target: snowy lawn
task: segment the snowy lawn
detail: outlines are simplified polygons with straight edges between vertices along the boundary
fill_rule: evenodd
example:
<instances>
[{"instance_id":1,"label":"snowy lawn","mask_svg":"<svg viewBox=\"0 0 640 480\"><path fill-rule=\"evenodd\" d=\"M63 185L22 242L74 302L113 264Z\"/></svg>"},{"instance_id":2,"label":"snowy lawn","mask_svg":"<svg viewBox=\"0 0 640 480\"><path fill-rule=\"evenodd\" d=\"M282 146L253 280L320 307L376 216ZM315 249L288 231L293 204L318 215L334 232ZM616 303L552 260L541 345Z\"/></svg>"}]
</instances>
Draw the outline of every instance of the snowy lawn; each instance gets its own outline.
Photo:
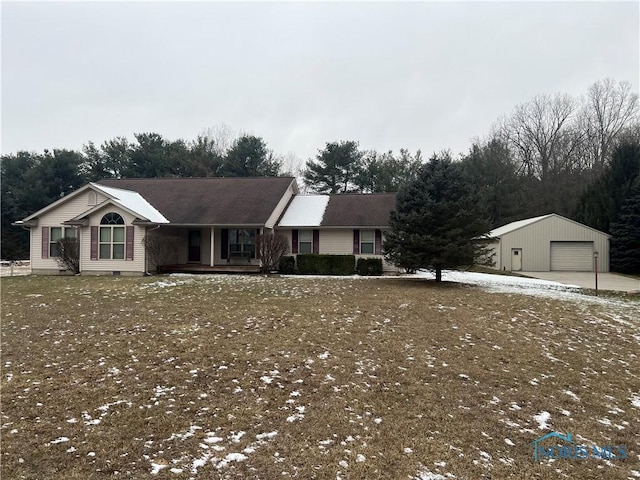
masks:
<instances>
[{"instance_id":1,"label":"snowy lawn","mask_svg":"<svg viewBox=\"0 0 640 480\"><path fill-rule=\"evenodd\" d=\"M187 478L342 478L347 479L544 478L635 478L640 472L640 305L636 299L589 297L548 282L448 273L443 279L467 282L434 284L425 273L408 278L376 279L239 276L87 277L15 277L2 281L2 477L12 479ZM533 462L532 440L553 430L571 434L583 445L627 445L627 460L562 460Z\"/></svg>"}]
</instances>

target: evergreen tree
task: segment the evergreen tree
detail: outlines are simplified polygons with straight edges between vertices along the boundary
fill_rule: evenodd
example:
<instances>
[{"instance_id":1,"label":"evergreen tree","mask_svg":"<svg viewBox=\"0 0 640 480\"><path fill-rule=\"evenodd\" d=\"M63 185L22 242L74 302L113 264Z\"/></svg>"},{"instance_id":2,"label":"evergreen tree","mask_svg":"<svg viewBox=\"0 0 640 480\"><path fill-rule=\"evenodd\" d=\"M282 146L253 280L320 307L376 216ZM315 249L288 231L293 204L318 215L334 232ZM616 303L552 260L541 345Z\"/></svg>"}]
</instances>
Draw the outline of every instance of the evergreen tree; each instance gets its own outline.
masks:
<instances>
[{"instance_id":1,"label":"evergreen tree","mask_svg":"<svg viewBox=\"0 0 640 480\"><path fill-rule=\"evenodd\" d=\"M316 161L308 160L303 175L305 184L313 190L319 193L344 193L356 190L355 182L362 163L363 152L359 151L357 141L342 141L338 142L327 143L325 149L319 152L316 157Z\"/></svg>"},{"instance_id":2,"label":"evergreen tree","mask_svg":"<svg viewBox=\"0 0 640 480\"><path fill-rule=\"evenodd\" d=\"M234 141L233 144L226 154L225 158L221 167L221 175L233 177L272 176L277 176L280 169L280 162L273 155L262 138L252 135L244 135Z\"/></svg>"},{"instance_id":3,"label":"evergreen tree","mask_svg":"<svg viewBox=\"0 0 640 480\"><path fill-rule=\"evenodd\" d=\"M398 193L396 211L392 213L390 223L391 231L387 234L384 246L386 259L397 266L410 270L425 268L435 270L437 282L442 280L442 269L472 263L480 249L473 239L487 232L491 228L480 209L477 196L466 180L460 165L452 163L449 153L439 155L435 155L420 169L417 179L403 186Z\"/></svg>"},{"instance_id":4,"label":"evergreen tree","mask_svg":"<svg viewBox=\"0 0 640 480\"><path fill-rule=\"evenodd\" d=\"M363 158L361 165L355 177L354 183L356 184L358 191L365 193L397 192L401 185L416 178L418 170L423 165L420 149L416 152L415 156L410 154L407 149L401 149L399 155L395 156L392 151L383 154L379 154L375 151L368 152Z\"/></svg>"},{"instance_id":5,"label":"evergreen tree","mask_svg":"<svg viewBox=\"0 0 640 480\"><path fill-rule=\"evenodd\" d=\"M621 208L618 221L612 223L611 228L612 237L610 253L611 257L610 262L611 269L618 272L632 274L640 274L640 176L632 186L628 196Z\"/></svg>"},{"instance_id":6,"label":"evergreen tree","mask_svg":"<svg viewBox=\"0 0 640 480\"><path fill-rule=\"evenodd\" d=\"M485 144L475 143L467 156L462 159L461 165L467 180L478 194L481 204L487 213L492 228L498 227L527 216L527 212L523 209L520 189L521 183L517 175L516 166L505 143L497 138L493 138Z\"/></svg>"},{"instance_id":7,"label":"evergreen tree","mask_svg":"<svg viewBox=\"0 0 640 480\"><path fill-rule=\"evenodd\" d=\"M628 196L632 185L636 179L640 177L640 142L631 140L623 143L615 148L611 161L603 174L581 197L574 218L580 222L607 233L611 233L611 224L617 222L622 204Z\"/></svg>"}]
</instances>

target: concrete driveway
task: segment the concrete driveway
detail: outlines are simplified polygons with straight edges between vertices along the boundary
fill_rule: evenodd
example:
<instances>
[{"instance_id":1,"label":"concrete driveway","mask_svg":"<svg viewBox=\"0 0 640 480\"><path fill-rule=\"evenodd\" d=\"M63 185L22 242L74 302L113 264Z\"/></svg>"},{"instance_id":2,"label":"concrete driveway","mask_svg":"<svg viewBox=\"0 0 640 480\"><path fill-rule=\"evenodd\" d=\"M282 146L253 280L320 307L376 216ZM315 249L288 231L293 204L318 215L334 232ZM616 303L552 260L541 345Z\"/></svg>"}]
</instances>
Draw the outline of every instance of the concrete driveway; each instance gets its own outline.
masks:
<instances>
[{"instance_id":1,"label":"concrete driveway","mask_svg":"<svg viewBox=\"0 0 640 480\"><path fill-rule=\"evenodd\" d=\"M520 274L535 278L554 281L568 285L572 285L584 288L595 289L595 274L592 272L516 272ZM608 290L626 292L640 291L640 280L625 276L613 273L598 273L598 288L602 290Z\"/></svg>"}]
</instances>

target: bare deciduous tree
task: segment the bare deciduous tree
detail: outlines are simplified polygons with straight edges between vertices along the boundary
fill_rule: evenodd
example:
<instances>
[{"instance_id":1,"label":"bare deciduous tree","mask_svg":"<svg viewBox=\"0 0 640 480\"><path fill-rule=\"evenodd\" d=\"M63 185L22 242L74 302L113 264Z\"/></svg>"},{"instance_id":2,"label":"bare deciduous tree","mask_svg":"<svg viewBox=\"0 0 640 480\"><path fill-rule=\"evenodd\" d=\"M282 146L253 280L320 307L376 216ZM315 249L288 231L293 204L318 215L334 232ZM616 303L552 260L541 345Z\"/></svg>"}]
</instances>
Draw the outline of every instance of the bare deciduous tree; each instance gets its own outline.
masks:
<instances>
[{"instance_id":1,"label":"bare deciduous tree","mask_svg":"<svg viewBox=\"0 0 640 480\"><path fill-rule=\"evenodd\" d=\"M155 231L150 231L143 237L142 244L144 245L147 257L151 265L157 270L161 270L162 266L178 262L177 256L179 249L179 238L175 236L163 234Z\"/></svg>"},{"instance_id":2,"label":"bare deciduous tree","mask_svg":"<svg viewBox=\"0 0 640 480\"><path fill-rule=\"evenodd\" d=\"M287 237L282 234L272 233L264 233L266 234L261 234L256 237L256 251L262 263L261 270L266 273L275 270L279 264L281 257L285 255L289 252L289 243Z\"/></svg>"},{"instance_id":3,"label":"bare deciduous tree","mask_svg":"<svg viewBox=\"0 0 640 480\"><path fill-rule=\"evenodd\" d=\"M574 116L577 109L577 102L568 95L558 94L554 96L544 95L535 97L529 102L517 106L511 116L502 118L496 127L497 133L509 146L514 154L519 164L521 173L527 176L538 178L544 182L554 171L560 171L566 168L578 144L572 122Z\"/></svg>"},{"instance_id":4,"label":"bare deciduous tree","mask_svg":"<svg viewBox=\"0 0 640 480\"><path fill-rule=\"evenodd\" d=\"M57 241L58 252L58 256L55 257L57 262L60 267L73 272L74 273L79 273L80 269L79 248L79 241L75 238L63 238Z\"/></svg>"},{"instance_id":5,"label":"bare deciduous tree","mask_svg":"<svg viewBox=\"0 0 640 480\"><path fill-rule=\"evenodd\" d=\"M627 82L620 82L616 84L611 78L596 82L589 87L585 102L580 113L580 125L585 134L585 149L584 154L588 161L587 168L594 168L599 171L604 167L615 144L616 140L626 127L638 122L639 102L638 95L631 90L631 84Z\"/></svg>"}]
</instances>

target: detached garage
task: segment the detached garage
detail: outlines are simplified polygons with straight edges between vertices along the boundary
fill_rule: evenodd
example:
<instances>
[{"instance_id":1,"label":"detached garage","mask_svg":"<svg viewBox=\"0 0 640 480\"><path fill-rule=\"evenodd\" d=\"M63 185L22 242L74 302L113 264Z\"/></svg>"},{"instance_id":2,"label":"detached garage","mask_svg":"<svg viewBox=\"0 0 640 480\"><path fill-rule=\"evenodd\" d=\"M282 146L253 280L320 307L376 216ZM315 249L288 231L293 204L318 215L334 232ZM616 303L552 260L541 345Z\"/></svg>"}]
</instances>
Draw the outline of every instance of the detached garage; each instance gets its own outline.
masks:
<instances>
[{"instance_id":1,"label":"detached garage","mask_svg":"<svg viewBox=\"0 0 640 480\"><path fill-rule=\"evenodd\" d=\"M484 237L489 239L490 253L494 262L494 267L501 270L520 271L593 271L597 253L598 271L609 272L609 235L556 214L542 216L513 222L493 230Z\"/></svg>"}]
</instances>

